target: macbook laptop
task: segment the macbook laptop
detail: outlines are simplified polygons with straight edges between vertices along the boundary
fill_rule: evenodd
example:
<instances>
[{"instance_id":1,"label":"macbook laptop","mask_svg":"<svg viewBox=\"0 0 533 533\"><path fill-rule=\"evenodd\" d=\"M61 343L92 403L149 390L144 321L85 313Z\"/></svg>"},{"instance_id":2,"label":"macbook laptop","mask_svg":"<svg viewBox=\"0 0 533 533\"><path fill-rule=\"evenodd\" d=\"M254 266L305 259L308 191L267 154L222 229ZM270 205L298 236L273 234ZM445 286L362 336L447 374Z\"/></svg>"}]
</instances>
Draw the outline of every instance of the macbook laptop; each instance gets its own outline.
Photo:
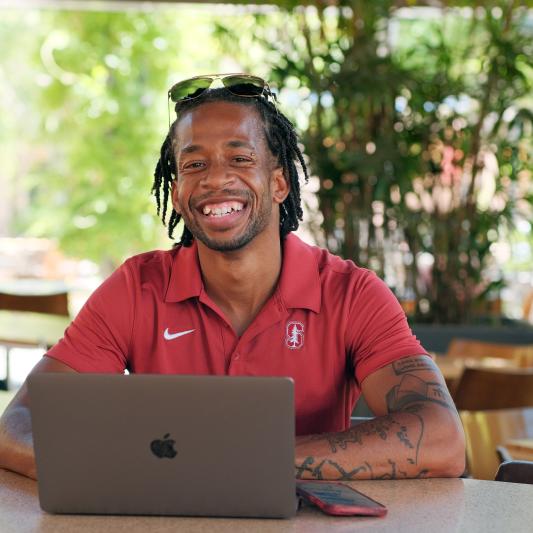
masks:
<instances>
[{"instance_id":1,"label":"macbook laptop","mask_svg":"<svg viewBox=\"0 0 533 533\"><path fill-rule=\"evenodd\" d=\"M290 378L254 377L43 373L30 375L28 379L40 501L43 510L53 513L128 514L257 517L291 517L296 511L294 456L294 399L293 382Z\"/></svg>"}]
</instances>

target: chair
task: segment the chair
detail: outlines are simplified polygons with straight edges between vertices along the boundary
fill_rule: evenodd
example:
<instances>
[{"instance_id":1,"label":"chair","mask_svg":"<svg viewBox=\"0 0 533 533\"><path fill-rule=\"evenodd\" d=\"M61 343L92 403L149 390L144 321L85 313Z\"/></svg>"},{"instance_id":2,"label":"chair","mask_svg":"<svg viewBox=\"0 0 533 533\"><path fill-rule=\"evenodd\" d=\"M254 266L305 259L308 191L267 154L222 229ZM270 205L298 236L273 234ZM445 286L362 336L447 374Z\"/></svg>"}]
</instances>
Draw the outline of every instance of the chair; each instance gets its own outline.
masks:
<instances>
[{"instance_id":1,"label":"chair","mask_svg":"<svg viewBox=\"0 0 533 533\"><path fill-rule=\"evenodd\" d=\"M468 339L455 338L450 341L446 355L450 357L459 358L470 358L474 359L487 358L510 359L516 361L517 365L522 367L533 366L533 345L504 344L487 342Z\"/></svg>"},{"instance_id":2,"label":"chair","mask_svg":"<svg viewBox=\"0 0 533 533\"><path fill-rule=\"evenodd\" d=\"M0 292L0 310L23 312L31 312L69 317L68 298L68 293L66 292L33 295L23 294L16 294ZM23 346L27 348L28 344L21 344L12 342L0 341L0 344L4 345L6 349L6 376L5 380L0 380L0 389L8 390L9 382L9 368L10 348L17 346ZM38 348L41 344L35 344ZM48 346L43 347L48 349Z\"/></svg>"},{"instance_id":3,"label":"chair","mask_svg":"<svg viewBox=\"0 0 533 533\"><path fill-rule=\"evenodd\" d=\"M512 461L507 461L500 464L495 477L495 481L509 482L516 483L533 484L533 462L529 461Z\"/></svg>"},{"instance_id":4,"label":"chair","mask_svg":"<svg viewBox=\"0 0 533 533\"><path fill-rule=\"evenodd\" d=\"M496 471L501 461L498 456L496 449L500 448L500 453L506 454L506 450L501 446L511 439L533 438L533 408L524 408L522 409L502 409L482 411L460 411L460 416L466 436L466 453L467 471L473 477L479 479L493 480Z\"/></svg>"},{"instance_id":5,"label":"chair","mask_svg":"<svg viewBox=\"0 0 533 533\"><path fill-rule=\"evenodd\" d=\"M522 319L527 322L533 322L533 316L532 312L533 308L533 289L526 294L523 302L522 311Z\"/></svg>"},{"instance_id":6,"label":"chair","mask_svg":"<svg viewBox=\"0 0 533 533\"><path fill-rule=\"evenodd\" d=\"M467 365L455 388L453 398L458 410L476 410L499 409L523 407L533 407L533 368L495 368L471 366Z\"/></svg>"},{"instance_id":7,"label":"chair","mask_svg":"<svg viewBox=\"0 0 533 533\"><path fill-rule=\"evenodd\" d=\"M27 295L11 294L0 292L0 309L4 310L46 313L64 316L69 316L68 301L68 294L64 292L50 294L34 295Z\"/></svg>"}]
</instances>

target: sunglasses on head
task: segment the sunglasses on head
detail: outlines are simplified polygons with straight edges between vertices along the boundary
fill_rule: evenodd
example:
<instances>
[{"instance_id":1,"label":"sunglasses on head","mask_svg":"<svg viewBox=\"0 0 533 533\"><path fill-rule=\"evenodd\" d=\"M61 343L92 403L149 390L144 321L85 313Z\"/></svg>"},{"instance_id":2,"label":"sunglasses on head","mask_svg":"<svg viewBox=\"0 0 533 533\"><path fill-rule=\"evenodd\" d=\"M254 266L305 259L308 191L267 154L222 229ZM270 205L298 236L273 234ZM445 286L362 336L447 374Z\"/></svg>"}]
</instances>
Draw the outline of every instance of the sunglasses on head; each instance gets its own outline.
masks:
<instances>
[{"instance_id":1,"label":"sunglasses on head","mask_svg":"<svg viewBox=\"0 0 533 533\"><path fill-rule=\"evenodd\" d=\"M259 77L245 74L217 74L198 76L179 82L172 86L168 92L169 101L177 102L184 100L197 98L210 88L215 80L220 80L224 88L235 95L245 97L271 97L275 100L276 98L274 93L272 93L266 81Z\"/></svg>"}]
</instances>

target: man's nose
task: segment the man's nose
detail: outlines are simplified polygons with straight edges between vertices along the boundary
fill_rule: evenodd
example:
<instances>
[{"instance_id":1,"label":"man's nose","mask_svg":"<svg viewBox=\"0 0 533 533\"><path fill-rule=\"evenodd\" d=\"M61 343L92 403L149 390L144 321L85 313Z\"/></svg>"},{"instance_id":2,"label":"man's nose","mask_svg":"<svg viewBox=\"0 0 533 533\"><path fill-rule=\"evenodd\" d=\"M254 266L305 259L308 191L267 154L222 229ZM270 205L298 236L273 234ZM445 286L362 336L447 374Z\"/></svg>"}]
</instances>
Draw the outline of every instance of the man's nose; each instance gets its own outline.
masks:
<instances>
[{"instance_id":1,"label":"man's nose","mask_svg":"<svg viewBox=\"0 0 533 533\"><path fill-rule=\"evenodd\" d=\"M234 182L235 178L234 171L223 162L214 162L209 167L202 180L202 185L207 188L211 188L216 189L223 188Z\"/></svg>"}]
</instances>

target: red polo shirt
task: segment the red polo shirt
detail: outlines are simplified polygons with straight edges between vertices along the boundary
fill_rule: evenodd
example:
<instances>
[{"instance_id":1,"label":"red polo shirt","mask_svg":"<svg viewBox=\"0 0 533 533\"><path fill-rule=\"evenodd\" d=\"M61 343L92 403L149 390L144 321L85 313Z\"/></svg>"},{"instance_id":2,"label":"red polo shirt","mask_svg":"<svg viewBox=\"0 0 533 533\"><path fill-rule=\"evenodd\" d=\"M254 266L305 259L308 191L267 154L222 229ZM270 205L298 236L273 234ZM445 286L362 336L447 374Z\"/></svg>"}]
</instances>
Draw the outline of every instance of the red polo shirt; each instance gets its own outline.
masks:
<instances>
[{"instance_id":1,"label":"red polo shirt","mask_svg":"<svg viewBox=\"0 0 533 533\"><path fill-rule=\"evenodd\" d=\"M61 339L47 354L80 372L121 372L125 369L137 373L291 376L295 383L296 432L300 434L340 431L349 427L349 418L360 392L360 384L369 374L399 358L425 353L408 326L404 313L393 294L375 274L318 248L307 245L293 234L284 240L282 270L276 291L239 339L221 311L205 292L198 261L196 245L146 253L130 258L94 292Z\"/></svg>"}]
</instances>

